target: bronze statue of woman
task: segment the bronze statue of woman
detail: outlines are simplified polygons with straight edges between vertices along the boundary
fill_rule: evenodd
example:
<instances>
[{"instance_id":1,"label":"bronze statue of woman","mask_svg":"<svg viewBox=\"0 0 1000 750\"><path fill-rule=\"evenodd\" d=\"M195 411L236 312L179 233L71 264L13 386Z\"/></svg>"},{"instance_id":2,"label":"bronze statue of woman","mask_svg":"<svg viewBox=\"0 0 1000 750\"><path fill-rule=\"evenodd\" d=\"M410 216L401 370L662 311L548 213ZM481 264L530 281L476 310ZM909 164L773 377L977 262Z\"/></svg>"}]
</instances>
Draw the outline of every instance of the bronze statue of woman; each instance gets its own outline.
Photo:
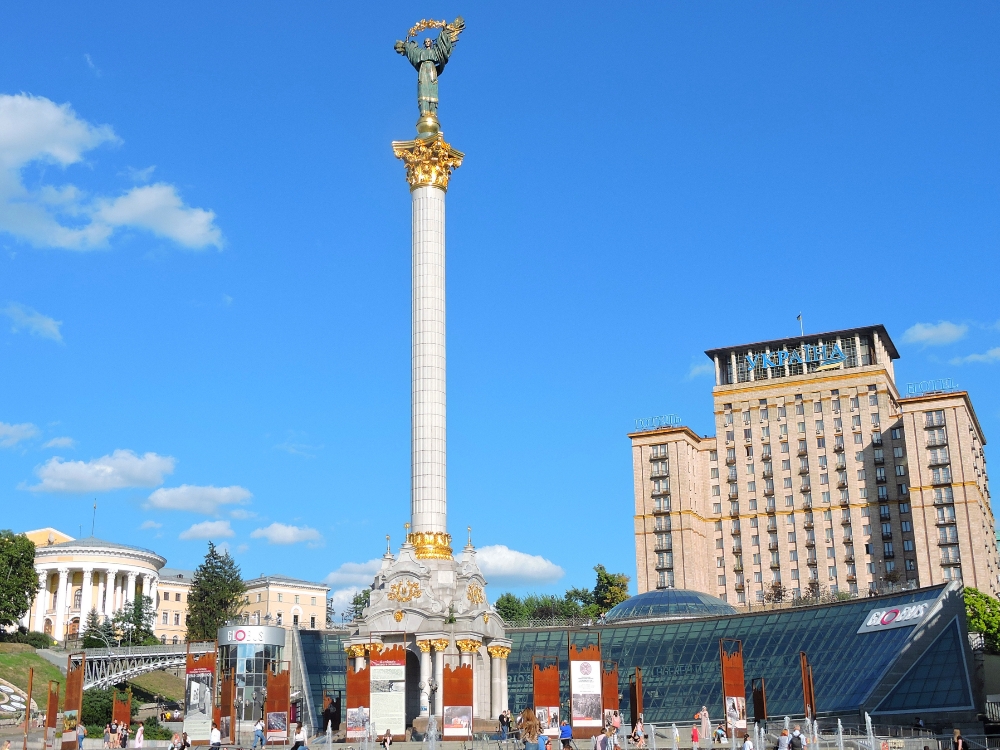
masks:
<instances>
[{"instance_id":1,"label":"bronze statue of woman","mask_svg":"<svg viewBox=\"0 0 1000 750\"><path fill-rule=\"evenodd\" d=\"M420 115L418 130L429 130L429 128L420 128L419 123L432 121L434 125L433 132L437 131L438 85L438 77L443 71L458 39L459 34L464 30L464 19L460 17L450 24L434 21L421 21L412 28L405 41L396 41L394 47L396 52L405 56L418 72L418 104ZM425 38L422 46L410 37L427 28L440 28L441 30L436 40Z\"/></svg>"}]
</instances>

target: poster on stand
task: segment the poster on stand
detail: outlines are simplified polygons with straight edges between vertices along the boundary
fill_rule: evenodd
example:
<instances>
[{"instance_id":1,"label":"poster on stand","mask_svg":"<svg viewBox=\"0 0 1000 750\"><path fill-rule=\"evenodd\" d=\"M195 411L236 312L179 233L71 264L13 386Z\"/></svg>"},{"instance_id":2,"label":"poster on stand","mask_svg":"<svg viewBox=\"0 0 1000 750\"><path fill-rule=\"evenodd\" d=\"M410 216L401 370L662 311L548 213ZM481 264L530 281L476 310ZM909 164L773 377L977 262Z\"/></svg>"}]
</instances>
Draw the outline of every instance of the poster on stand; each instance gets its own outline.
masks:
<instances>
[{"instance_id":1,"label":"poster on stand","mask_svg":"<svg viewBox=\"0 0 1000 750\"><path fill-rule=\"evenodd\" d=\"M747 729L746 702L742 648L742 641L735 639L720 639L720 652L726 727L730 737L739 736Z\"/></svg>"},{"instance_id":2,"label":"poster on stand","mask_svg":"<svg viewBox=\"0 0 1000 750\"><path fill-rule=\"evenodd\" d=\"M472 706L444 706L444 729L443 734L444 738L468 738L472 736Z\"/></svg>"},{"instance_id":3,"label":"poster on stand","mask_svg":"<svg viewBox=\"0 0 1000 750\"><path fill-rule=\"evenodd\" d=\"M401 740L405 737L406 725L406 683L405 679L406 665L406 650L400 646L385 649L377 654L373 653L370 661L369 694L370 720L371 726L375 733L381 736L388 730L394 736Z\"/></svg>"},{"instance_id":4,"label":"poster on stand","mask_svg":"<svg viewBox=\"0 0 1000 750\"><path fill-rule=\"evenodd\" d=\"M366 737L370 723L370 711L368 707L347 708L346 729L347 739L358 739Z\"/></svg>"},{"instance_id":5,"label":"poster on stand","mask_svg":"<svg viewBox=\"0 0 1000 750\"><path fill-rule=\"evenodd\" d=\"M559 706L535 706L535 713L540 725L540 731L547 736L558 737L560 732L559 715Z\"/></svg>"},{"instance_id":6,"label":"poster on stand","mask_svg":"<svg viewBox=\"0 0 1000 750\"><path fill-rule=\"evenodd\" d=\"M453 669L450 665L445 665L442 677L443 689L443 738L457 738L471 739L473 727L473 675L472 666L467 664Z\"/></svg>"},{"instance_id":7,"label":"poster on stand","mask_svg":"<svg viewBox=\"0 0 1000 750\"><path fill-rule=\"evenodd\" d=\"M269 744L284 744L288 736L288 712L284 711L266 712L266 739Z\"/></svg>"},{"instance_id":8,"label":"poster on stand","mask_svg":"<svg viewBox=\"0 0 1000 750\"><path fill-rule=\"evenodd\" d=\"M76 733L77 724L82 705L83 683L85 660L85 653L71 653L68 658L62 727L61 750L78 750L78 739Z\"/></svg>"},{"instance_id":9,"label":"poster on stand","mask_svg":"<svg viewBox=\"0 0 1000 750\"><path fill-rule=\"evenodd\" d=\"M570 684L572 715L572 726L577 727L595 727L600 728L602 724L602 699L601 662L597 660L571 660L570 665Z\"/></svg>"},{"instance_id":10,"label":"poster on stand","mask_svg":"<svg viewBox=\"0 0 1000 750\"><path fill-rule=\"evenodd\" d=\"M193 745L206 745L210 743L214 704L214 686L216 662L216 649L205 653L190 653L191 643L189 643L186 663L185 686L185 710L183 722L183 730Z\"/></svg>"}]
</instances>

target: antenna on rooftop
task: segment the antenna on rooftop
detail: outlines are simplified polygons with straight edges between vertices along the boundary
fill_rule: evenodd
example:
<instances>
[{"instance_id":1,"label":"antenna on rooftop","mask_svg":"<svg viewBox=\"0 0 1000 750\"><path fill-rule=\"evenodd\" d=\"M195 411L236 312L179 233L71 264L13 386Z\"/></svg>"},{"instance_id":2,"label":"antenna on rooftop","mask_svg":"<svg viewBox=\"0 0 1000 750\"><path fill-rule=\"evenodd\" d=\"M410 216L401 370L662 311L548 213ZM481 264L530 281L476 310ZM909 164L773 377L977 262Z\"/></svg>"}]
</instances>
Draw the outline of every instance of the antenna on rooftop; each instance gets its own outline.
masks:
<instances>
[{"instance_id":1,"label":"antenna on rooftop","mask_svg":"<svg viewBox=\"0 0 1000 750\"><path fill-rule=\"evenodd\" d=\"M804 332L803 319L802 313L800 312L797 317L797 319L800 324L800 333L803 337L804 336Z\"/></svg>"},{"instance_id":2,"label":"antenna on rooftop","mask_svg":"<svg viewBox=\"0 0 1000 750\"><path fill-rule=\"evenodd\" d=\"M96 516L96 512L97 506L96 499L93 506L92 529L91 537L93 537L95 532Z\"/></svg>"}]
</instances>

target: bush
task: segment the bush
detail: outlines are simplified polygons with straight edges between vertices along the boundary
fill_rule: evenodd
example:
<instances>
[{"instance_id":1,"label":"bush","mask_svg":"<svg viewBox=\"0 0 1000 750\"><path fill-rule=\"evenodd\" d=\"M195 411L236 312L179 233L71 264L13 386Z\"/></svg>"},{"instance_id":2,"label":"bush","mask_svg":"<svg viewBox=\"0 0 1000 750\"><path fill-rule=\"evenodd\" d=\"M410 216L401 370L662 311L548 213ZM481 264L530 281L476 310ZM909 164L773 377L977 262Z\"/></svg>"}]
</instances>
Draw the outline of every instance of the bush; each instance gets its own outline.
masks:
<instances>
[{"instance_id":1,"label":"bush","mask_svg":"<svg viewBox=\"0 0 1000 750\"><path fill-rule=\"evenodd\" d=\"M83 692L82 711L82 720L86 726L96 725L100 727L102 736L104 725L112 721L114 695L114 689L106 689L92 688ZM138 701L133 699L131 706L131 714L134 718L138 711Z\"/></svg>"},{"instance_id":2,"label":"bush","mask_svg":"<svg viewBox=\"0 0 1000 750\"><path fill-rule=\"evenodd\" d=\"M52 638L44 633L35 631L28 631L20 626L16 631L9 633L0 632L0 642L18 643L27 644L36 649L43 648L48 648L52 646L54 642Z\"/></svg>"},{"instance_id":3,"label":"bush","mask_svg":"<svg viewBox=\"0 0 1000 750\"><path fill-rule=\"evenodd\" d=\"M151 716L146 719L143 723L144 727L144 735L146 740L171 740L173 732L160 724L157 717Z\"/></svg>"}]
</instances>

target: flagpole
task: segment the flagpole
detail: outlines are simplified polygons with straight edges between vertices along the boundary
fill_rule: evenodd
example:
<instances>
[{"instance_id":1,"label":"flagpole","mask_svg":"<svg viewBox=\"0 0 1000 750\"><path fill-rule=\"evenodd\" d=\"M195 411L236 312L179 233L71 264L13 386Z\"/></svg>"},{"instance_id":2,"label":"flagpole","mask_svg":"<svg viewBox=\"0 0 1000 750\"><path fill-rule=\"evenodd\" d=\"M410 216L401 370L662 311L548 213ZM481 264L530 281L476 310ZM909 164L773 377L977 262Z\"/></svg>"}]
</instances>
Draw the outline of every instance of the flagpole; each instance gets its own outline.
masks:
<instances>
[{"instance_id":1,"label":"flagpole","mask_svg":"<svg viewBox=\"0 0 1000 750\"><path fill-rule=\"evenodd\" d=\"M803 319L801 312L797 317L797 319L800 324L800 335L804 336L804 332Z\"/></svg>"}]
</instances>

